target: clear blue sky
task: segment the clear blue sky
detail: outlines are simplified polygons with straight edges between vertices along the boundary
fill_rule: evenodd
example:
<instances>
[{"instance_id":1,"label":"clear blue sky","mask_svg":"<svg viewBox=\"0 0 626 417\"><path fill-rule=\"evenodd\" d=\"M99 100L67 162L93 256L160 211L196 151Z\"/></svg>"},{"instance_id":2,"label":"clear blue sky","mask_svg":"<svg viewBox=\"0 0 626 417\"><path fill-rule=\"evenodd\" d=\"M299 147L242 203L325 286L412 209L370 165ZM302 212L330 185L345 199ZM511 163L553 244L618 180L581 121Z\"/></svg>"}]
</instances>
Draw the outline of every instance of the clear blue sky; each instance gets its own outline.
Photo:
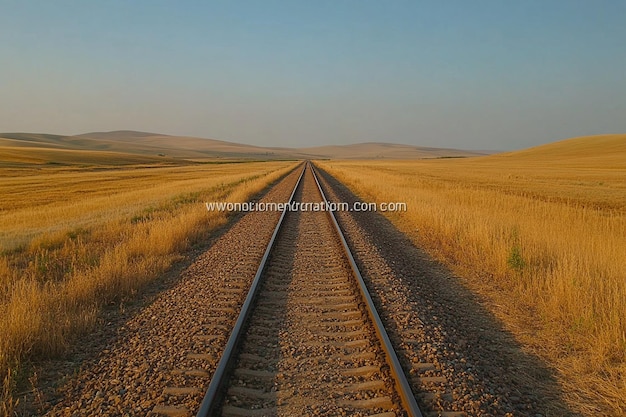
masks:
<instances>
[{"instance_id":1,"label":"clear blue sky","mask_svg":"<svg viewBox=\"0 0 626 417\"><path fill-rule=\"evenodd\" d=\"M517 149L580 135L626 132L626 1L595 0L471 0L446 1L354 0L164 1L0 0L0 132L19 131L67 134L126 129L214 138L258 145L297 146L378 141L473 149Z\"/></svg>"}]
</instances>

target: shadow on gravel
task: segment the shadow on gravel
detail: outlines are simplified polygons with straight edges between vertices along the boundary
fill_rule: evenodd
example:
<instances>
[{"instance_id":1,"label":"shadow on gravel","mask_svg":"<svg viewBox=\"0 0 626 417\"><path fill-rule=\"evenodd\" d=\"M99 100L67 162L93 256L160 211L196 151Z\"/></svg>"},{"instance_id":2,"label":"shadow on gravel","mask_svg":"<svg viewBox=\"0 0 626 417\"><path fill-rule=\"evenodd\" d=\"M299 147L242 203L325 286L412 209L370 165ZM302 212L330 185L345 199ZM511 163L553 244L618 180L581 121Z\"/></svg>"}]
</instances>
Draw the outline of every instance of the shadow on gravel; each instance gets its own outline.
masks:
<instances>
[{"instance_id":1,"label":"shadow on gravel","mask_svg":"<svg viewBox=\"0 0 626 417\"><path fill-rule=\"evenodd\" d=\"M523 351L521 346L502 324L480 301L480 297L464 286L461 279L417 247L384 216L375 212L343 213L337 216L351 248L354 248L354 227L346 227L346 216L350 216L366 234L366 239L375 247L395 276L408 290L407 298L417 306L419 316L427 332L434 330L431 342L441 347L440 357L443 363L452 364L453 374L460 379L451 385L466 384L478 390L486 391L495 398L494 404L485 404L472 415L502 415L508 411L517 416L579 416L566 405L553 372L541 358ZM331 201L355 202L360 200L346 187L320 168L324 190ZM354 256L366 281L377 272L366 257L354 251ZM394 345L399 346L398 329L391 326L388 330ZM467 363L459 365L458 357L466 358ZM385 322L385 311L376 303ZM407 366L407 359L399 355L400 360Z\"/></svg>"}]
</instances>

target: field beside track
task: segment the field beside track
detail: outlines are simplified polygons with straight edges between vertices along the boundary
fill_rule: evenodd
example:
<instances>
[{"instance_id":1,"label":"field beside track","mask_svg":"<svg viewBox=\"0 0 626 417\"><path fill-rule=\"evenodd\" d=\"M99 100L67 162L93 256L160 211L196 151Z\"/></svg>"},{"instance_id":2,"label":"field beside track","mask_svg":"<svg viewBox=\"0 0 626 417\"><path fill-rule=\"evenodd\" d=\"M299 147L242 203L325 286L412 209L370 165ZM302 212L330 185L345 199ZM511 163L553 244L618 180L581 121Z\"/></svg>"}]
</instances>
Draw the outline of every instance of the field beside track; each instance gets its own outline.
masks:
<instances>
[{"instance_id":1,"label":"field beside track","mask_svg":"<svg viewBox=\"0 0 626 417\"><path fill-rule=\"evenodd\" d=\"M144 285L164 272L195 243L210 236L211 232L227 221L227 212L207 212L204 202L225 200L235 202L247 201L294 167L296 162L250 162L209 164L169 163L161 164L129 158L119 163L114 154L93 153L96 162L87 165L43 163L39 161L20 161L20 167L9 165L0 168L0 312L0 370L3 383L0 392L0 414L12 408L12 395L23 362L33 358L51 357L64 351L76 336L94 327L101 307L107 303L133 296ZM35 154L45 159L50 155Z\"/></svg>"},{"instance_id":2,"label":"field beside track","mask_svg":"<svg viewBox=\"0 0 626 417\"><path fill-rule=\"evenodd\" d=\"M407 202L408 212L387 214L389 219L415 242L452 268L472 290L484 295L490 309L515 335L520 342L556 370L569 402L577 409L588 415L605 413L617 415L626 411L626 218L626 135L606 135L572 139L522 151L475 158L410 161L322 161L317 164L348 186L364 200L374 202Z\"/></svg>"}]
</instances>

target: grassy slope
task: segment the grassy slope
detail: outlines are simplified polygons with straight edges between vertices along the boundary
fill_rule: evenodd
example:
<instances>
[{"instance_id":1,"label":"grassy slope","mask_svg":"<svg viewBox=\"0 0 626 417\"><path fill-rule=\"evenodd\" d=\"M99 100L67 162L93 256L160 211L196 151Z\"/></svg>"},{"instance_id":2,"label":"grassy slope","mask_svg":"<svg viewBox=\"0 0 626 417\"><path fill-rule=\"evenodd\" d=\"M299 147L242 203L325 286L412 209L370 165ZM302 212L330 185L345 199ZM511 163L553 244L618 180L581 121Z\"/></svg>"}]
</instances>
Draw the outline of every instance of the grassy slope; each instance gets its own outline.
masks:
<instances>
[{"instance_id":1,"label":"grassy slope","mask_svg":"<svg viewBox=\"0 0 626 417\"><path fill-rule=\"evenodd\" d=\"M52 165L119 165L144 164L181 163L171 158L151 156L147 156L118 152L86 150L81 150L57 148L49 148L30 146L26 147L22 146L0 146L0 166L6 166L11 165L15 166L32 164L39 165L45 164Z\"/></svg>"},{"instance_id":2,"label":"grassy slope","mask_svg":"<svg viewBox=\"0 0 626 417\"><path fill-rule=\"evenodd\" d=\"M0 138L8 139L14 141L14 143L26 143L28 147L31 144L38 144L35 146L39 146L42 144L47 144L53 146L58 146L58 142L65 136L59 135L48 134L28 133L4 133L0 134Z\"/></svg>"},{"instance_id":3,"label":"grassy slope","mask_svg":"<svg viewBox=\"0 0 626 417\"><path fill-rule=\"evenodd\" d=\"M535 147L523 150L495 155L491 159L495 161L531 162L533 163L547 161L561 164L565 163L570 164L575 164L586 163L594 167L599 167L609 161L616 164L620 167L626 167L626 160L623 155L626 155L626 134L615 134L611 135L601 135L572 138Z\"/></svg>"},{"instance_id":4,"label":"grassy slope","mask_svg":"<svg viewBox=\"0 0 626 417\"><path fill-rule=\"evenodd\" d=\"M424 175L438 178L441 181L471 182L475 186L496 190L501 193L513 194L548 201L577 204L582 207L621 210L625 210L624 199L626 192L626 184L623 180L626 169L626 135L605 135L571 139L518 151L468 159L449 161L432 161Z\"/></svg>"}]
</instances>

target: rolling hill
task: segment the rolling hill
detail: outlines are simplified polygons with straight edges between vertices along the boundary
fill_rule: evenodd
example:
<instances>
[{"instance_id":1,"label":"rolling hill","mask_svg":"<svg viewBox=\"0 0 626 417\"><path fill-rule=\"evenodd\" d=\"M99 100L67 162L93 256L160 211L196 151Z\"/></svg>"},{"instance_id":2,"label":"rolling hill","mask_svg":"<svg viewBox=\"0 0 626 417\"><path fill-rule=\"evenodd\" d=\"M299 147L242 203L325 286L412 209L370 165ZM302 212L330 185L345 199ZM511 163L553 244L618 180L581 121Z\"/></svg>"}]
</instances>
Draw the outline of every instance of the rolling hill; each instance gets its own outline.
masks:
<instances>
[{"instance_id":1,"label":"rolling hill","mask_svg":"<svg viewBox=\"0 0 626 417\"><path fill-rule=\"evenodd\" d=\"M586 165L596 167L603 166L607 167L622 166L626 168L626 134L608 134L571 138L517 151L503 153L490 156L486 159L505 162L510 161L530 163L564 163L578 165Z\"/></svg>"},{"instance_id":2,"label":"rolling hill","mask_svg":"<svg viewBox=\"0 0 626 417\"><path fill-rule=\"evenodd\" d=\"M485 155L485 153L460 150L456 149L424 147L400 144L383 143L370 143L365 143L346 145L340 145L305 148L299 150L307 154L319 155L325 158L338 159L419 159L453 157L464 157Z\"/></svg>"},{"instance_id":3,"label":"rolling hill","mask_svg":"<svg viewBox=\"0 0 626 417\"><path fill-rule=\"evenodd\" d=\"M168 159L173 160L202 161L220 159L412 159L477 156L483 153L452 149L432 148L385 143L369 143L303 148L261 147L218 140L183 136L172 136L154 133L130 131L114 131L110 132L95 132L71 136L24 133L10 133L0 134L0 161L24 162L51 161L69 163L77 156L76 151L87 152L109 152L109 158L116 155L135 155L158 160Z\"/></svg>"}]
</instances>

